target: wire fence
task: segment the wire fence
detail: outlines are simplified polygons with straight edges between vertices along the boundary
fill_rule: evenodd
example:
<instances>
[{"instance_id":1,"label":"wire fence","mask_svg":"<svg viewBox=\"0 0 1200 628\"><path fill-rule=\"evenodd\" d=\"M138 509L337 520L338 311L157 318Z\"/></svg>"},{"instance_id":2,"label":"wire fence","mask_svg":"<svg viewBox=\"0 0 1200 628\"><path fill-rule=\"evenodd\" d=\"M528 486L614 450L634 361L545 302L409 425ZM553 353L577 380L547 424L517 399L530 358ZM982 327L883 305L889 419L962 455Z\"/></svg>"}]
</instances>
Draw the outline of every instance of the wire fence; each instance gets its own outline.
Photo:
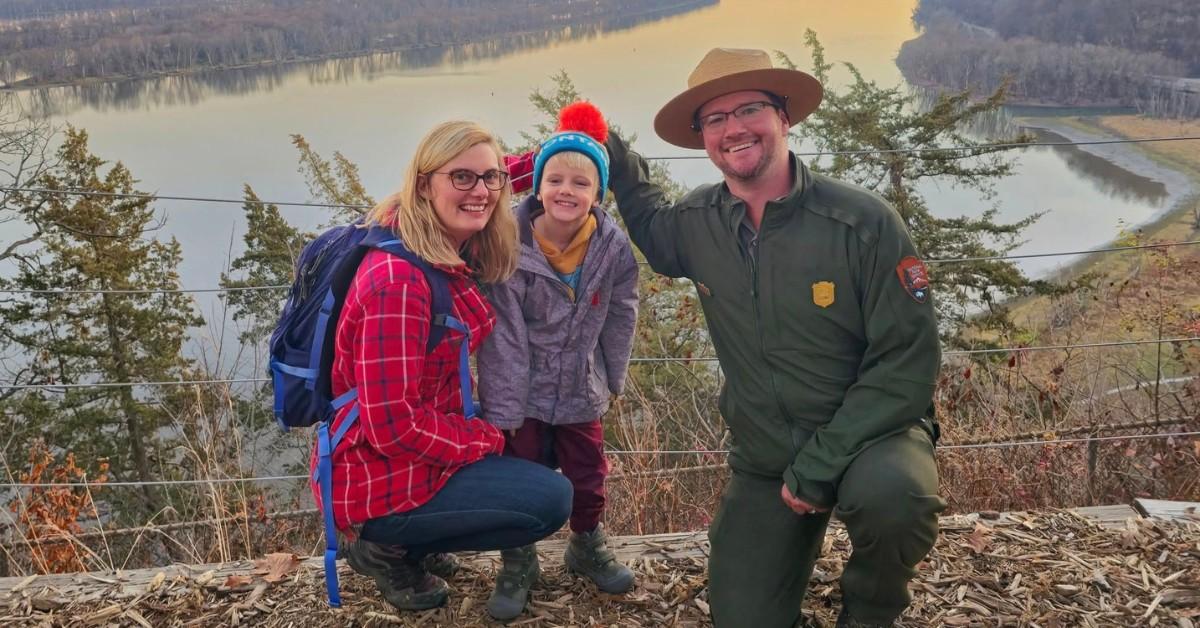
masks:
<instances>
[{"instance_id":1,"label":"wire fence","mask_svg":"<svg viewBox=\"0 0 1200 628\"><path fill-rule=\"evenodd\" d=\"M290 284L272 284L270 285L197 288L146 288L124 289L26 289L0 288L0 294L76 295L81 294L116 294L120 295L175 294L228 293L266 291L281 291L290 288ZM1152 250L1195 245L1200 244L1200 240L1180 241L1080 250L1026 254L937 259L924 260L929 265L990 261L1007 261L1024 259L1081 255L1103 253L1101 254L1141 250Z\"/></svg>"},{"instance_id":2,"label":"wire fence","mask_svg":"<svg viewBox=\"0 0 1200 628\"><path fill-rule=\"evenodd\" d=\"M982 155L1002 150L1021 150L1034 148L1156 143L1200 140L1200 136L1163 136L1155 137L1076 141L1034 142L1004 142L942 147L935 147L794 152L798 156L807 157L942 153L953 152L977 152ZM1 186L0 191L37 194L44 193L128 199L184 201L202 203L272 205L282 207L303 207L366 210L372 206L358 204L238 199L216 197L160 194L105 192L86 190L15 186ZM646 160L655 161L697 160L708 159L705 154L688 155L648 156ZM533 174L527 173L514 179L518 180Z\"/></svg>"},{"instance_id":3,"label":"wire fence","mask_svg":"<svg viewBox=\"0 0 1200 628\"><path fill-rule=\"evenodd\" d=\"M180 380L72 383L0 384L0 390L43 390L60 391L96 388L190 386L211 385L260 384L271 382L271 377L252 378L223 378ZM1200 341L1200 336L1170 338L1127 340L1116 341L1034 346L1022 346L982 349L948 350L942 351L943 356L992 355L1005 354L1022 354L1032 352L1084 349L1097 349L1128 346L1174 344ZM636 356L630 359L631 364L664 363L707 363L720 362L716 356L685 357L673 356L640 357Z\"/></svg>"},{"instance_id":4,"label":"wire fence","mask_svg":"<svg viewBox=\"0 0 1200 628\"><path fill-rule=\"evenodd\" d=\"M1180 431L1161 433L1099 436L1100 431L1156 427L1197 421L1192 417L1165 420L1092 426L1064 431L1061 435L1091 432L1088 436L1072 438L1046 438L1043 432L1042 438L1028 439L1022 438L1026 434L1018 435L1014 440L937 444L936 451L986 449L1150 439L1181 438L1200 436L1200 431ZM129 488L175 486L213 486L283 482L311 479L311 474L235 477L195 479L100 482L0 482L0 489L63 489L84 488L92 490L111 488ZM604 452L611 456L640 455L665 456L694 455L728 455L731 451L727 449L633 450L609 449ZM672 468L654 471L612 475L609 479L615 480L636 477L650 477L660 473L673 473ZM709 464L696 467L683 467L692 470L709 468Z\"/></svg>"}]
</instances>

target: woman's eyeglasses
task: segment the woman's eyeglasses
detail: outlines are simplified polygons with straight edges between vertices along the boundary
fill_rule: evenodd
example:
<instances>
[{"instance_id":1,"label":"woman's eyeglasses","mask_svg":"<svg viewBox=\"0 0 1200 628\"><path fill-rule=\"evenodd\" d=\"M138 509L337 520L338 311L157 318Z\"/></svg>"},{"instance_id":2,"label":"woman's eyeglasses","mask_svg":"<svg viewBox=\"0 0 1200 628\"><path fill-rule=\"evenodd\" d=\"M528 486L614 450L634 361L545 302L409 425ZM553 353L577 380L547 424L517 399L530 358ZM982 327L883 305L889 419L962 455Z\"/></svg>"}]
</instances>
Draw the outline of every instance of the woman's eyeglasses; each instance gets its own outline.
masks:
<instances>
[{"instance_id":1,"label":"woman's eyeglasses","mask_svg":"<svg viewBox=\"0 0 1200 628\"><path fill-rule=\"evenodd\" d=\"M479 180L483 180L484 185L488 190L498 191L504 188L508 181L509 173L504 171L494 169L479 173L465 169L456 169L449 171L436 171L429 174L443 174L448 176L454 188L461 191L468 191L474 188Z\"/></svg>"}]
</instances>

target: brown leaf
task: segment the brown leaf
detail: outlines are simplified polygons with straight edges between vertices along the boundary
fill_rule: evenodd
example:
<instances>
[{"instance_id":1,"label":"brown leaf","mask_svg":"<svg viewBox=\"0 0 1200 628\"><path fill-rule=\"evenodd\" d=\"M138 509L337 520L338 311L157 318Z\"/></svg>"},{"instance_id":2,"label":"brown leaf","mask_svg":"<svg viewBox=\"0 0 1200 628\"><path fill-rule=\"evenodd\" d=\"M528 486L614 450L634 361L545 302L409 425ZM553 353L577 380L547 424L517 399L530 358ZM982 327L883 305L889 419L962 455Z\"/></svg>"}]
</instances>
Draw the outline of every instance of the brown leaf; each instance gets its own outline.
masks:
<instances>
[{"instance_id":1,"label":"brown leaf","mask_svg":"<svg viewBox=\"0 0 1200 628\"><path fill-rule=\"evenodd\" d=\"M252 579L248 576L239 574L231 574L225 581L222 588L231 589L237 589L249 585Z\"/></svg>"},{"instance_id":2,"label":"brown leaf","mask_svg":"<svg viewBox=\"0 0 1200 628\"><path fill-rule=\"evenodd\" d=\"M989 544L990 528L977 522L973 531L965 537L964 544L977 554L982 554Z\"/></svg>"},{"instance_id":3,"label":"brown leaf","mask_svg":"<svg viewBox=\"0 0 1200 628\"><path fill-rule=\"evenodd\" d=\"M255 560L255 573L265 574L262 578L268 582L278 582L297 570L300 564L300 560L295 554L282 552L267 554L264 558Z\"/></svg>"}]
</instances>

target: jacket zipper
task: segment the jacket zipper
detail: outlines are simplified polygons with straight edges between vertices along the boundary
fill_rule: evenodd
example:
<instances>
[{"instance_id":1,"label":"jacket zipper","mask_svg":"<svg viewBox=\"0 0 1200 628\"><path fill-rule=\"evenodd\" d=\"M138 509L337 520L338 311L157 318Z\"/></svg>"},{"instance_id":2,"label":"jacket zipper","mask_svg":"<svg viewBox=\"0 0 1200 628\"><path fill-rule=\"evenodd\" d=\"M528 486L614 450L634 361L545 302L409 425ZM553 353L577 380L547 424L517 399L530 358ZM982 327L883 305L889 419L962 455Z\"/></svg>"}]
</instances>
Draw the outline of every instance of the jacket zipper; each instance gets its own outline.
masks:
<instances>
[{"instance_id":1,"label":"jacket zipper","mask_svg":"<svg viewBox=\"0 0 1200 628\"><path fill-rule=\"evenodd\" d=\"M752 276L752 299L754 306L760 349L764 362L767 362L767 353L765 345L765 329L760 305L759 268L761 250L759 243L761 232L756 232L750 242L750 264ZM780 417L787 427L794 449L798 451L801 446L801 439L788 415L781 398L775 369L768 363L766 367L771 383L773 395L780 413Z\"/></svg>"},{"instance_id":2,"label":"jacket zipper","mask_svg":"<svg viewBox=\"0 0 1200 628\"><path fill-rule=\"evenodd\" d=\"M549 270L548 278L552 278L557 286L560 293L566 300L571 301L570 291L566 284L559 278L557 273L543 255L542 260L545 264L545 268ZM582 281L583 278L581 273L579 286L575 293L576 298L572 304L570 319L570 323L574 323L574 319L577 314L581 299L579 299L583 291L584 285ZM572 345L571 331L568 331L567 338L560 353L565 352L566 348ZM556 395L552 416L557 416L557 410L558 400ZM606 249L598 252L597 260L602 258L601 253L606 253ZM609 240L605 238L604 245L609 244ZM600 244L595 241L590 244Z\"/></svg>"}]
</instances>

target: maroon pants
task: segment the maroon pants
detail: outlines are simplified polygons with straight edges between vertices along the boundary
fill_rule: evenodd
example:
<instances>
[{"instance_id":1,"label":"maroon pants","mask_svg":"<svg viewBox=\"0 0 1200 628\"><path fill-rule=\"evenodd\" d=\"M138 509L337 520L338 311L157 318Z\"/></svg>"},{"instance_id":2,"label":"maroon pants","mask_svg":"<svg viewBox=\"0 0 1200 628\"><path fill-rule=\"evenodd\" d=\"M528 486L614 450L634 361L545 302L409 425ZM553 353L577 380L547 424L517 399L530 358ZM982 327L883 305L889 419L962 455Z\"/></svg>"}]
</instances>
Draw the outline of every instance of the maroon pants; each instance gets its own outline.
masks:
<instances>
[{"instance_id":1,"label":"maroon pants","mask_svg":"<svg viewBox=\"0 0 1200 628\"><path fill-rule=\"evenodd\" d=\"M506 454L542 464L551 468L561 468L563 474L572 484L574 491L570 527L573 532L581 533L593 531L601 520L606 500L604 482L608 472L607 460L604 454L603 429L600 419L585 423L562 425L550 425L535 419L526 419L522 427L513 435L506 430Z\"/></svg>"}]
</instances>

